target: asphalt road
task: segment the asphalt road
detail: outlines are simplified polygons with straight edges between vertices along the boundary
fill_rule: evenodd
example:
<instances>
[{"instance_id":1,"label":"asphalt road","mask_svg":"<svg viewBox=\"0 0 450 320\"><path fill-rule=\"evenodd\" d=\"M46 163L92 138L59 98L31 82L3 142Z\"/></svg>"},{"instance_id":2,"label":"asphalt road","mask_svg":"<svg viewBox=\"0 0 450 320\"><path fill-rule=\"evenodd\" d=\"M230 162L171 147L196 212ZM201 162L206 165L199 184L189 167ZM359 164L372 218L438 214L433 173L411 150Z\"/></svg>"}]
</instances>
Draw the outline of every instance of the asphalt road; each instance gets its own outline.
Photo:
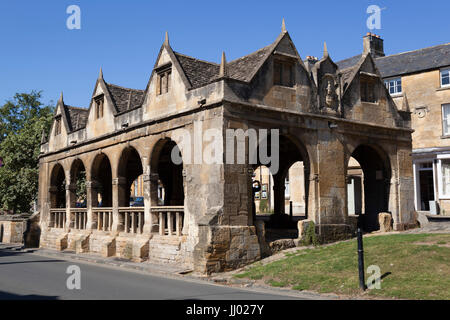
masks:
<instances>
[{"instance_id":1,"label":"asphalt road","mask_svg":"<svg viewBox=\"0 0 450 320\"><path fill-rule=\"evenodd\" d=\"M83 299L103 299L107 300L116 299L153 299L163 300L167 299L182 300L186 299L231 300L276 300L299 299L299 297L259 291L250 289L242 289L213 284L205 281L192 279L182 279L150 274L138 271L127 270L117 267L107 266L90 263L60 260L31 253L18 252L11 250L0 249L0 300L11 299L60 299L64 300ZM70 265L77 265L80 269L80 289L69 290L66 283L71 274L65 273Z\"/></svg>"}]
</instances>

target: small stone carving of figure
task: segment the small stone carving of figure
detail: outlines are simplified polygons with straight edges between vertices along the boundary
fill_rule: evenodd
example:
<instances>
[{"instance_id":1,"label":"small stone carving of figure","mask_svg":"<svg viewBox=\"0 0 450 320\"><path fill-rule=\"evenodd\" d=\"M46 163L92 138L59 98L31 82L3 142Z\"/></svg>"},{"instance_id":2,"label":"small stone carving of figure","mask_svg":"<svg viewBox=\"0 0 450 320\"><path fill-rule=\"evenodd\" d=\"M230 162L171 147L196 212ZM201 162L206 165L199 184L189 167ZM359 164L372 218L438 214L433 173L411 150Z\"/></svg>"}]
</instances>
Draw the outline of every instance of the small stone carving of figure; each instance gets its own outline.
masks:
<instances>
[{"instance_id":1,"label":"small stone carving of figure","mask_svg":"<svg viewBox=\"0 0 450 320\"><path fill-rule=\"evenodd\" d=\"M327 107L332 107L334 100L334 91L330 80L328 80L328 85L326 89L327 94L326 95L326 101Z\"/></svg>"}]
</instances>

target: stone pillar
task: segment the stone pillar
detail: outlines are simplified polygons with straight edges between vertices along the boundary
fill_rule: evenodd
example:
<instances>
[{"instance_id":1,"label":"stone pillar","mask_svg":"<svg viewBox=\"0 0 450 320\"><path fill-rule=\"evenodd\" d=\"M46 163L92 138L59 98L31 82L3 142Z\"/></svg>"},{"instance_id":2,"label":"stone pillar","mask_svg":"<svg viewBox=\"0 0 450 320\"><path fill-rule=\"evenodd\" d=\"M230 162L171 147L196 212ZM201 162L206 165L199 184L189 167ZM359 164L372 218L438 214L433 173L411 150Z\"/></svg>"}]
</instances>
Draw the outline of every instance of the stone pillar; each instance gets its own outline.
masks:
<instances>
[{"instance_id":1,"label":"stone pillar","mask_svg":"<svg viewBox=\"0 0 450 320\"><path fill-rule=\"evenodd\" d=\"M148 234L152 233L151 232L152 219L151 206L151 186L150 175L146 174L144 174L143 178L144 200L144 222L143 233Z\"/></svg>"},{"instance_id":2,"label":"stone pillar","mask_svg":"<svg viewBox=\"0 0 450 320\"><path fill-rule=\"evenodd\" d=\"M351 236L350 225L348 224L347 209L346 160L347 162L346 151L342 143L342 137L335 137L340 134L329 129L319 131L319 142L317 146L317 159L319 159L317 166L320 173L317 186L318 206L316 214L313 219L318 228L319 235L322 241L328 241L344 239Z\"/></svg>"},{"instance_id":3,"label":"stone pillar","mask_svg":"<svg viewBox=\"0 0 450 320\"><path fill-rule=\"evenodd\" d=\"M395 176L394 184L391 183L391 190L395 188L396 202L394 205L390 199L389 203L389 209L392 213L394 221L394 230L403 230L415 227L416 223L414 203L414 189L413 172L411 154L408 148L402 149L399 148L397 152L396 163L397 169L392 171L393 178Z\"/></svg>"},{"instance_id":4,"label":"stone pillar","mask_svg":"<svg viewBox=\"0 0 450 320\"><path fill-rule=\"evenodd\" d=\"M159 217L157 212L153 213L151 211L151 207L158 206L158 184L159 176L157 173L153 173L144 178L144 196L145 212L144 233L151 233L158 232Z\"/></svg>"},{"instance_id":5,"label":"stone pillar","mask_svg":"<svg viewBox=\"0 0 450 320\"><path fill-rule=\"evenodd\" d=\"M99 186L99 182L92 180L94 181L86 181L86 198L87 220L87 229L91 230L95 229L95 223L94 214L92 210L92 208L94 208L98 207L98 199L97 190ZM98 220L97 223L98 225Z\"/></svg>"},{"instance_id":6,"label":"stone pillar","mask_svg":"<svg viewBox=\"0 0 450 320\"><path fill-rule=\"evenodd\" d=\"M124 186L126 186L126 179L121 177L119 178L113 178L112 183L112 198L113 196L112 202L113 222L112 231L115 232L119 231L119 204L121 203L120 199L124 197Z\"/></svg>"},{"instance_id":7,"label":"stone pillar","mask_svg":"<svg viewBox=\"0 0 450 320\"><path fill-rule=\"evenodd\" d=\"M274 184L273 188L274 196L274 213L277 214L283 214L285 210L285 184L282 178L280 173L274 176Z\"/></svg>"},{"instance_id":8,"label":"stone pillar","mask_svg":"<svg viewBox=\"0 0 450 320\"><path fill-rule=\"evenodd\" d=\"M71 226L71 208L75 208L76 204L76 184L66 184L66 211L65 228L70 230Z\"/></svg>"}]
</instances>

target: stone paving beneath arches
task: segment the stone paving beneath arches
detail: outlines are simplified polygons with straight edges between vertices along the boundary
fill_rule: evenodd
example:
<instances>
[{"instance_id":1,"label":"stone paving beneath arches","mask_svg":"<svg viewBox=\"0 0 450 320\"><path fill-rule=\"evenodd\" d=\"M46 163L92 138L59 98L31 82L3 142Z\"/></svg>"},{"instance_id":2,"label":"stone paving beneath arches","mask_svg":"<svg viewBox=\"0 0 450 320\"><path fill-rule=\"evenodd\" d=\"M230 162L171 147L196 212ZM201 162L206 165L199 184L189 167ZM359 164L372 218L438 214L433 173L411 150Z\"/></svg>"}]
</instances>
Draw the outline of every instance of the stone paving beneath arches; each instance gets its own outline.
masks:
<instances>
[{"instance_id":1,"label":"stone paving beneath arches","mask_svg":"<svg viewBox=\"0 0 450 320\"><path fill-rule=\"evenodd\" d=\"M425 226L421 228L412 229L404 232L405 233L450 233L450 221L441 221L439 222L431 222Z\"/></svg>"}]
</instances>

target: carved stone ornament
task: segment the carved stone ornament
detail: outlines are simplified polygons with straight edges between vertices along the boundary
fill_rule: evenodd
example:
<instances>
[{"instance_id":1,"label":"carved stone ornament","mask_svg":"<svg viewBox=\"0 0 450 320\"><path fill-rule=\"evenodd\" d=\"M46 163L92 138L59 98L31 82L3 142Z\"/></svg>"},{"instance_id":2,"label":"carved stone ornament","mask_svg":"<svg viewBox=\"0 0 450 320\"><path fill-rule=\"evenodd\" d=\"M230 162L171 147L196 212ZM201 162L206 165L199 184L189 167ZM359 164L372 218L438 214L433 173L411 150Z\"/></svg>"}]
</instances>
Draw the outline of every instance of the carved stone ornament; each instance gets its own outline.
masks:
<instances>
[{"instance_id":1,"label":"carved stone ornament","mask_svg":"<svg viewBox=\"0 0 450 320\"><path fill-rule=\"evenodd\" d=\"M328 84L326 90L326 98L325 100L327 107L331 108L333 106L334 100L334 85L333 87L330 80L328 80Z\"/></svg>"},{"instance_id":2,"label":"carved stone ornament","mask_svg":"<svg viewBox=\"0 0 450 320\"><path fill-rule=\"evenodd\" d=\"M426 106L422 106L420 107L416 107L414 111L414 115L415 113L418 117L419 118L424 118L429 110L428 109Z\"/></svg>"}]
</instances>

